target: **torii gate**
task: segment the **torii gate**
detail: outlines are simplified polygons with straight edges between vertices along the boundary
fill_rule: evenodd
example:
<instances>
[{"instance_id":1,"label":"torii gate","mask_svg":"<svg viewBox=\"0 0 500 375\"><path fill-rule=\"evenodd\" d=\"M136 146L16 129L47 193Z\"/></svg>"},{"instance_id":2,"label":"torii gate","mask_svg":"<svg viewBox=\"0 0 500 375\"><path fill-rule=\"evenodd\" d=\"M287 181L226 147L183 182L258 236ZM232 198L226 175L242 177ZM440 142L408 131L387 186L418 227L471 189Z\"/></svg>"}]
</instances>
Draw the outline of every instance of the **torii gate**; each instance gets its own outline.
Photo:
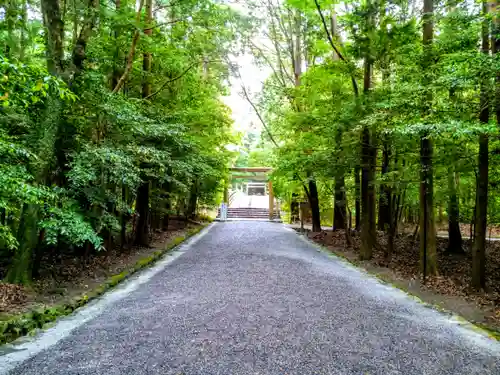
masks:
<instances>
[{"instance_id":1,"label":"torii gate","mask_svg":"<svg viewBox=\"0 0 500 375\"><path fill-rule=\"evenodd\" d=\"M264 174L263 177L265 177L265 174L273 170L269 167L232 167L228 169L232 172L241 172L259 173ZM269 220L273 221L274 217L274 197L272 185L272 181L268 179L267 182L268 191L269 199ZM235 174L231 173L230 178L243 179L247 179L251 177L257 177L255 176L248 176ZM224 202L229 205L229 199L227 187L225 187L224 194Z\"/></svg>"}]
</instances>

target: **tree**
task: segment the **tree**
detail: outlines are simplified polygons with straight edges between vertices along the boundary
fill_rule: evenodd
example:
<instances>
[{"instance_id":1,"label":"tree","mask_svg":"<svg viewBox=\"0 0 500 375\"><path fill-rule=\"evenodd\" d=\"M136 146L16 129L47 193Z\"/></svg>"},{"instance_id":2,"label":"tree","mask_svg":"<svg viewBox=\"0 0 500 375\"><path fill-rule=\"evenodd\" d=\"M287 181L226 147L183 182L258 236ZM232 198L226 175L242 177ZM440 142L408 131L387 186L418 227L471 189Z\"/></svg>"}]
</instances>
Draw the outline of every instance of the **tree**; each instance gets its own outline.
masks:
<instances>
[{"instance_id":1,"label":"tree","mask_svg":"<svg viewBox=\"0 0 500 375\"><path fill-rule=\"evenodd\" d=\"M484 131L479 137L478 171L477 176L476 204L475 209L474 242L472 248L472 288L479 289L486 287L485 272L485 253L488 205L488 192L489 154L489 135ZM487 125L489 121L490 114L489 109L489 92L488 73L487 70L482 78L481 85L480 113L479 118L481 123ZM488 57L490 50L490 40L488 13L489 11L487 2L483 2L482 9L484 19L483 23L481 36L482 40L482 53Z\"/></svg>"},{"instance_id":2,"label":"tree","mask_svg":"<svg viewBox=\"0 0 500 375\"><path fill-rule=\"evenodd\" d=\"M437 275L437 271L436 233L434 215L433 155L433 144L429 130L424 130L420 138L420 161L421 165L420 180L420 236L421 266L424 277L424 281L427 274L432 275ZM432 67L433 52L432 48L434 28L433 26L434 8L434 0L424 0L423 9L423 58L422 56L424 75L424 85L428 85L431 79L430 74ZM424 116L429 116L432 108L432 92L428 89L425 93L424 104Z\"/></svg>"}]
</instances>

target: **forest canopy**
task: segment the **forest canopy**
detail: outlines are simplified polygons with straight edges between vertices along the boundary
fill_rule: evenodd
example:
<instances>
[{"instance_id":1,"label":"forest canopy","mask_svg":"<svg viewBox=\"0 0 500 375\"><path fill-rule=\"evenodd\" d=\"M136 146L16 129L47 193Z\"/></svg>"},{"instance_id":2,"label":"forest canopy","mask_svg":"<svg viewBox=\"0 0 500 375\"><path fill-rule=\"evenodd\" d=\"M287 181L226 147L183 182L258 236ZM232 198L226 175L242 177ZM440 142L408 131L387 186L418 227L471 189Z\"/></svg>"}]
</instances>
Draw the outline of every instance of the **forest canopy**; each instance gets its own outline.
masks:
<instances>
[{"instance_id":1,"label":"forest canopy","mask_svg":"<svg viewBox=\"0 0 500 375\"><path fill-rule=\"evenodd\" d=\"M427 275L439 275L436 246L436 225L448 219L449 252L463 254L464 249L460 224L470 223L472 228L471 271L470 285L475 289L485 288L485 254L487 223L498 224L498 132L500 120L500 81L498 53L500 46L498 2L385 0L347 1L317 0L248 0L255 16L266 22L257 32L260 38L249 41L249 47L257 63L272 72L259 96L246 95L262 119L268 164L273 166L274 191L285 201L293 220L298 216L298 200L306 200L311 208L313 233L321 231L322 220L330 223L333 215L333 230L346 230L347 243L352 230L360 235L359 257L363 260L372 259L374 249L382 246L389 261L394 251L394 241L403 224L415 223L420 245L420 270ZM383 246L377 240L379 231L385 233Z\"/></svg>"},{"instance_id":2,"label":"forest canopy","mask_svg":"<svg viewBox=\"0 0 500 375\"><path fill-rule=\"evenodd\" d=\"M148 245L153 231L167 228L171 215L193 218L198 207L216 205L221 195L231 153L226 150L226 144L238 142L232 130L231 112L221 99L228 91L229 66L226 61L249 22L225 3L205 0L160 1L36 0L17 0L2 3L0 16L0 257L7 271L2 276L7 282L28 284L37 273L41 257L45 251L72 252L83 256L115 246Z\"/></svg>"}]
</instances>

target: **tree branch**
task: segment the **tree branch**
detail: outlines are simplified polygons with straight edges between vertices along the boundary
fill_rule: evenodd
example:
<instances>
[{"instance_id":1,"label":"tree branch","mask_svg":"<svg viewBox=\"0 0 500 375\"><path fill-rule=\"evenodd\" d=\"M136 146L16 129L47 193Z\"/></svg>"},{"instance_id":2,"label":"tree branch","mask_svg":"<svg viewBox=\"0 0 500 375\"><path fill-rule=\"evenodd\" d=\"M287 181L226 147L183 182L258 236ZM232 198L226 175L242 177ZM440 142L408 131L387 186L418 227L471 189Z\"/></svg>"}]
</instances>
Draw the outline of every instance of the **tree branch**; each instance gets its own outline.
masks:
<instances>
[{"instance_id":1,"label":"tree branch","mask_svg":"<svg viewBox=\"0 0 500 375\"><path fill-rule=\"evenodd\" d=\"M166 86L175 81L176 81L181 78L186 74L194 67L200 62L196 62L192 64L186 69L178 76L172 79L168 80L161 85L159 89L143 99L146 100L151 98L155 96L163 90Z\"/></svg>"},{"instance_id":2,"label":"tree branch","mask_svg":"<svg viewBox=\"0 0 500 375\"><path fill-rule=\"evenodd\" d=\"M186 20L184 19L178 19L174 20L162 23L156 24L150 27L144 29L144 31L154 29L152 28L161 27L167 25L175 24L181 22L186 22Z\"/></svg>"},{"instance_id":3,"label":"tree branch","mask_svg":"<svg viewBox=\"0 0 500 375\"><path fill-rule=\"evenodd\" d=\"M144 0L140 0L140 4L136 16L136 28L131 45L127 59L127 63L126 68L124 72L120 78L112 92L114 94L120 90L128 76L132 68L136 48L140 35L140 31L139 26L141 18L141 14L144 4Z\"/></svg>"},{"instance_id":4,"label":"tree branch","mask_svg":"<svg viewBox=\"0 0 500 375\"><path fill-rule=\"evenodd\" d=\"M348 60L344 57L340 51L335 45L333 41L320 6L318 0L314 0L317 9L322 21L323 26L329 42L333 49L341 60L345 63L348 64ZM355 97L359 97L359 91L357 82L353 74L351 74L351 79L353 87Z\"/></svg>"}]
</instances>

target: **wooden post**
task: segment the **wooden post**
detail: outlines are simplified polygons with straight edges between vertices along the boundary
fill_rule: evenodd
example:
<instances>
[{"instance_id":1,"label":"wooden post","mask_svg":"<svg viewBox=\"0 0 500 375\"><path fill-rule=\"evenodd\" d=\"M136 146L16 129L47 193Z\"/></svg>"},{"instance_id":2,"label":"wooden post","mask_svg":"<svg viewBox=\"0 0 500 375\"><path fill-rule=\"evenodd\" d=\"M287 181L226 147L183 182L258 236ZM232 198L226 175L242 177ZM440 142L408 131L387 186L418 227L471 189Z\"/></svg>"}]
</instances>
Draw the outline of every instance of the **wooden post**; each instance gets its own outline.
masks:
<instances>
[{"instance_id":1,"label":"wooden post","mask_svg":"<svg viewBox=\"0 0 500 375\"><path fill-rule=\"evenodd\" d=\"M268 182L269 206L269 220L272 221L274 217L274 198L272 186L272 182L270 179Z\"/></svg>"}]
</instances>

